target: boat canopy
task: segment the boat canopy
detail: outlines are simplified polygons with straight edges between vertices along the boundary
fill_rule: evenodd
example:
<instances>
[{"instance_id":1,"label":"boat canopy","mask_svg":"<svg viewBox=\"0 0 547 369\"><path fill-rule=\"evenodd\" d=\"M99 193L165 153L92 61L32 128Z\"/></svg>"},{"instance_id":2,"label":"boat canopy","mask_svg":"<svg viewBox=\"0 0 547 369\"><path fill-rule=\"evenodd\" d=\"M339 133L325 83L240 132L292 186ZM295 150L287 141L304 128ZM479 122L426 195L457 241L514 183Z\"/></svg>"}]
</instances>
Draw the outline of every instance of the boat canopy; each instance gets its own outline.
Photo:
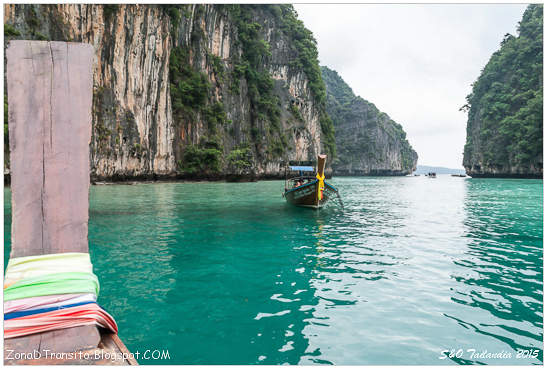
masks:
<instances>
[{"instance_id":1,"label":"boat canopy","mask_svg":"<svg viewBox=\"0 0 547 369\"><path fill-rule=\"evenodd\" d=\"M313 172L315 170L314 167L310 166L289 166L290 170L295 171L304 171Z\"/></svg>"}]
</instances>

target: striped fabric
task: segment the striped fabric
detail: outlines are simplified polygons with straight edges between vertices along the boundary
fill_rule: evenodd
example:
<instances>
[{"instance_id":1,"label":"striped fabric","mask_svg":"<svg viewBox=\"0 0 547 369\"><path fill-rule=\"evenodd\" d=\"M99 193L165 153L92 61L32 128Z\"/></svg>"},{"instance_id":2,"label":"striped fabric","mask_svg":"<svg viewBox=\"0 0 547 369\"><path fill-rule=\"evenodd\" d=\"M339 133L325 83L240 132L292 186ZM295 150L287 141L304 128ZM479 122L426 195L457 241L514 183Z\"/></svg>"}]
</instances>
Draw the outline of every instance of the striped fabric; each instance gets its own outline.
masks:
<instances>
[{"instance_id":1,"label":"striped fabric","mask_svg":"<svg viewBox=\"0 0 547 369\"><path fill-rule=\"evenodd\" d=\"M117 326L113 318L96 303L99 292L99 281L93 272L89 254L85 253L61 253L14 258L10 260L7 267L4 282L4 337L9 338L64 328L86 325L97 325L117 333Z\"/></svg>"}]
</instances>

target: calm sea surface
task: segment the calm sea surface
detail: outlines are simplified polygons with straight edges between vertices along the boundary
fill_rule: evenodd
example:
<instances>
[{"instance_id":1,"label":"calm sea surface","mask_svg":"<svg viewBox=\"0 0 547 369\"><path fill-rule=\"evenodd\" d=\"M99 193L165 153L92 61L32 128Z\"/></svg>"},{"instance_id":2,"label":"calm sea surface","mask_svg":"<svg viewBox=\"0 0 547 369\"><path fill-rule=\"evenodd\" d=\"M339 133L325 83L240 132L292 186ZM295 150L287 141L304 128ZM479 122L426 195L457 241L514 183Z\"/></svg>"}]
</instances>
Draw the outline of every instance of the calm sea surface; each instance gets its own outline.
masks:
<instances>
[{"instance_id":1,"label":"calm sea surface","mask_svg":"<svg viewBox=\"0 0 547 369\"><path fill-rule=\"evenodd\" d=\"M101 283L100 303L117 319L121 337L131 351L169 350L170 360L146 361L140 363L201 364L316 364L452 364L459 363L524 364L543 363L543 197L541 180L468 179L443 176L433 180L423 177L373 178L336 178L330 182L339 188L344 200L345 210L333 204L320 211L290 207L281 197L282 181L235 184L229 183L180 183L92 186L91 191L89 238L91 256ZM5 193L5 262L9 255L11 214L9 189ZM486 353L512 356L501 360L478 356ZM461 353L444 360L443 349Z\"/></svg>"}]
</instances>

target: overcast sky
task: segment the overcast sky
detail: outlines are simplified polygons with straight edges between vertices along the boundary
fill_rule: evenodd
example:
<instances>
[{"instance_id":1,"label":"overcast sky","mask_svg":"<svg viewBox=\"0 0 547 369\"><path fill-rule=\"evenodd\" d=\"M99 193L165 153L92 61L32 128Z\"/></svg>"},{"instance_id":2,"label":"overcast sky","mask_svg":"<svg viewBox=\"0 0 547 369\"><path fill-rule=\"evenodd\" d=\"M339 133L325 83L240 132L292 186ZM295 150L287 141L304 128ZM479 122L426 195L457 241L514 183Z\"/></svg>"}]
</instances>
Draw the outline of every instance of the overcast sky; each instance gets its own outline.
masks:
<instances>
[{"instance_id":1,"label":"overcast sky","mask_svg":"<svg viewBox=\"0 0 547 369\"><path fill-rule=\"evenodd\" d=\"M471 85L477 78L493 52L497 50L506 33L516 34L517 25L526 7L522 4L348 4L344 5L322 4L300 4L295 6L300 18L313 33L318 43L320 64L336 70L356 94L373 103L405 129L409 141L419 156L418 164L461 168L466 134L467 114L459 111L471 89Z\"/></svg>"}]
</instances>

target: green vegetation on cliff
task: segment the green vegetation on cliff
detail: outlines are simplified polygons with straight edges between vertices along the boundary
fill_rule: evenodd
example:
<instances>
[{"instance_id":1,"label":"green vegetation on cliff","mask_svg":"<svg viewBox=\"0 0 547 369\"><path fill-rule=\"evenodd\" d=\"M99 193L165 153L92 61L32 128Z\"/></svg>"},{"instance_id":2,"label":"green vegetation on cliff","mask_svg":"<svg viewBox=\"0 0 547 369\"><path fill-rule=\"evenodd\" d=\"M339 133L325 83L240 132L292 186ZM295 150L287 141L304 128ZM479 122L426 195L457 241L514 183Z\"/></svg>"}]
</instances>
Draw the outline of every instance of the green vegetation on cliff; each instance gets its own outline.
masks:
<instances>
[{"instance_id":1,"label":"green vegetation on cliff","mask_svg":"<svg viewBox=\"0 0 547 369\"><path fill-rule=\"evenodd\" d=\"M201 31L200 18L205 16L203 6L197 6L192 17L194 23L190 45L176 45L172 48L169 64L170 88L174 122L178 124L192 124L203 119L207 121L208 136L222 139L224 133L216 128L228 122L222 102L222 94L216 102L214 87L221 88L221 84L228 84L230 94L238 95L242 93L240 82L244 79L250 104L250 118L251 127L246 131L249 136L245 142L253 146L258 159L272 160L284 157L290 149L289 140L282 123L282 104L276 88L276 83L269 71L268 65L272 60L271 41L283 35L292 54L289 63L292 73L303 71L308 78L308 86L319 109L319 119L322 136L322 142L329 157L334 158L336 151L333 124L326 112L325 100L326 94L318 63L316 42L311 32L305 28L291 5L219 5L215 7L230 18L237 32L236 46L240 46L241 54L234 54L227 62L232 68L226 69L224 62L218 57L207 51L206 65L210 65L218 85L213 87L208 74L195 67L203 63L194 56L199 55L195 50L203 49L205 36ZM188 17L188 10L185 5L165 5L161 8L170 19L173 32L177 31L183 17ZM195 165L185 164L190 158L185 154L187 142L180 142L181 156L179 170L187 174L193 173ZM209 150L200 144L193 145L188 155L199 157L200 151ZM297 120L305 121L300 112L294 104L288 109ZM273 38L266 40L265 27L275 29ZM226 160L221 166L226 164L228 169L234 167L233 162ZM226 124L227 134L234 131Z\"/></svg>"},{"instance_id":2,"label":"green vegetation on cliff","mask_svg":"<svg viewBox=\"0 0 547 369\"><path fill-rule=\"evenodd\" d=\"M467 96L467 104L461 109L468 110L467 140L464 150L464 165L470 173L507 175L516 174L534 174L538 175L542 173L543 121L543 5L530 5L526 10L520 23L517 37L507 34L501 43L500 49L493 54L477 81L473 85L472 93Z\"/></svg>"},{"instance_id":3,"label":"green vegetation on cliff","mask_svg":"<svg viewBox=\"0 0 547 369\"><path fill-rule=\"evenodd\" d=\"M175 118L195 118L193 112L200 111L205 107L209 94L210 85L207 75L197 71L191 66L189 56L188 49L181 47L174 47L170 55L169 63L171 99L172 99L173 114Z\"/></svg>"},{"instance_id":4,"label":"green vegetation on cliff","mask_svg":"<svg viewBox=\"0 0 547 369\"><path fill-rule=\"evenodd\" d=\"M189 176L212 177L216 177L221 172L222 166L222 148L217 138L209 139L205 137L200 140L198 145L191 144L187 145L184 151L183 158L178 163L178 169L181 174Z\"/></svg>"},{"instance_id":5,"label":"green vegetation on cliff","mask_svg":"<svg viewBox=\"0 0 547 369\"><path fill-rule=\"evenodd\" d=\"M251 112L253 127L254 129L260 121L269 121L269 126L265 135L269 146L284 139L280 121L281 111L279 98L274 91L274 81L269 72L265 67L265 59L271 59L270 44L263 39L261 33L263 25L257 22L253 6L228 5L227 9L236 26L238 34L238 41L242 51L241 60L235 61L236 66L234 70L233 82L239 90L239 81L242 77L246 79L251 105ZM260 139L259 134L252 134L253 141L257 144ZM274 153L274 157L281 156L284 151Z\"/></svg>"},{"instance_id":6,"label":"green vegetation on cliff","mask_svg":"<svg viewBox=\"0 0 547 369\"><path fill-rule=\"evenodd\" d=\"M227 10L236 23L238 32L238 39L242 47L242 59L236 66L236 77L244 76L248 84L253 111L257 112L261 117L268 117L273 127L278 130L280 117L279 100L273 91L274 87L273 80L268 71L263 68L265 58L271 57L270 46L260 35L261 24L257 22L258 18L254 12L258 9L268 12L273 16L280 29L288 38L290 48L294 55L289 65L296 70L303 70L308 78L309 86L315 100L319 104L322 139L325 149L331 159L336 155L336 148L333 125L325 110L325 88L318 62L318 55L316 42L311 31L306 28L302 21L298 19L297 14L292 5L228 5ZM283 141L283 136L280 132L278 137ZM270 150L281 153L285 150Z\"/></svg>"},{"instance_id":7,"label":"green vegetation on cliff","mask_svg":"<svg viewBox=\"0 0 547 369\"><path fill-rule=\"evenodd\" d=\"M200 120L206 123L206 131L197 144L182 141L178 143L181 156L177 163L177 167L179 174L202 177L217 176L221 173L223 165L222 158L223 151L219 134L220 128L228 122L226 113L223 103L214 98L214 87L206 73L194 67L199 61L191 58L190 45L177 45L172 48L169 60L169 77L173 119L176 125L182 130L183 123L193 126ZM176 32L181 18L189 15L186 5L163 5L162 9L169 17L171 21L172 32ZM224 67L219 58L207 52L207 60L212 66L217 82L223 82ZM198 48L202 45L204 36L195 22L192 37L193 47ZM195 13L203 15L203 6L197 6Z\"/></svg>"},{"instance_id":8,"label":"green vegetation on cliff","mask_svg":"<svg viewBox=\"0 0 547 369\"><path fill-rule=\"evenodd\" d=\"M326 152L329 157L334 159L337 155L335 137L334 126L332 121L326 111L326 90L318 60L317 44L312 32L305 27L303 22L297 18L298 16L292 5L271 5L273 13L277 14L277 18L282 24L281 28L289 38L292 50L298 55L291 63L292 67L304 70L309 81L309 86L317 102L319 103L321 111L320 116L320 123L322 134L322 139ZM274 7L278 7L279 11L276 11Z\"/></svg>"},{"instance_id":9,"label":"green vegetation on cliff","mask_svg":"<svg viewBox=\"0 0 547 369\"><path fill-rule=\"evenodd\" d=\"M401 125L395 122L386 114L378 110L375 105L354 94L352 90L338 74L337 72L326 67L321 67L322 76L327 88L327 110L334 124L338 153L338 157L334 164L335 173L344 174L408 174L416 167L417 155L407 140L406 135ZM394 156L397 160L390 160Z\"/></svg>"},{"instance_id":10,"label":"green vegetation on cliff","mask_svg":"<svg viewBox=\"0 0 547 369\"><path fill-rule=\"evenodd\" d=\"M252 155L249 147L245 145L242 145L233 149L227 158L228 165L232 171L235 173L251 169L252 165Z\"/></svg>"},{"instance_id":11,"label":"green vegetation on cliff","mask_svg":"<svg viewBox=\"0 0 547 369\"><path fill-rule=\"evenodd\" d=\"M291 42L290 47L297 56L291 63L291 67L304 70L309 80L309 86L316 100L321 103L325 101L326 95L325 86L322 79L320 67L318 61L317 43L311 31L307 29L302 21L298 19L298 16L292 5L272 5L272 13L276 14L278 21L281 22L281 29L289 38ZM277 7L279 11L274 10Z\"/></svg>"},{"instance_id":12,"label":"green vegetation on cliff","mask_svg":"<svg viewBox=\"0 0 547 369\"><path fill-rule=\"evenodd\" d=\"M91 147L92 174L96 178L121 178L177 175L213 178L221 178L238 173L260 176L281 176L284 162L320 151L328 154L331 161L336 153L333 123L326 111L326 94L318 63L316 42L291 5L247 5L185 4L140 6L111 4L31 5L9 5L5 25L5 43L12 39L41 39L86 42L94 42L101 67L94 69L93 121ZM97 38L84 30L95 27Z\"/></svg>"}]
</instances>

